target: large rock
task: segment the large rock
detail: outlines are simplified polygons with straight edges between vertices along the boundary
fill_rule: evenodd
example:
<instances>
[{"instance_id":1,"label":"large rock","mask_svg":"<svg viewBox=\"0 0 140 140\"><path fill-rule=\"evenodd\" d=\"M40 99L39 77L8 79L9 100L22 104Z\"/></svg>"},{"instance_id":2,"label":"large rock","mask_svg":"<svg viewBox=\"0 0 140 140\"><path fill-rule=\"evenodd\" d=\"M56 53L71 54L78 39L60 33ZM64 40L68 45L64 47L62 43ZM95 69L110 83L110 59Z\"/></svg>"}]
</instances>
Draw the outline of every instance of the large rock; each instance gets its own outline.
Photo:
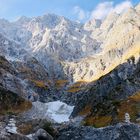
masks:
<instances>
[{"instance_id":1,"label":"large rock","mask_svg":"<svg viewBox=\"0 0 140 140\"><path fill-rule=\"evenodd\" d=\"M69 127L61 130L60 133L60 137L59 135L58 140L139 140L140 138L140 127L139 125L131 124L118 124L116 125L98 129L91 127Z\"/></svg>"},{"instance_id":2,"label":"large rock","mask_svg":"<svg viewBox=\"0 0 140 140\"><path fill-rule=\"evenodd\" d=\"M34 138L36 140L53 140L53 138L49 133L42 129L40 129L35 133Z\"/></svg>"},{"instance_id":3,"label":"large rock","mask_svg":"<svg viewBox=\"0 0 140 140\"><path fill-rule=\"evenodd\" d=\"M0 133L0 140L31 140L27 137L19 134L13 134L11 135L7 133L1 135Z\"/></svg>"},{"instance_id":4,"label":"large rock","mask_svg":"<svg viewBox=\"0 0 140 140\"><path fill-rule=\"evenodd\" d=\"M32 107L32 103L31 102L26 100L20 96L15 93L8 90L0 86L0 111L1 109L0 115L6 114L10 113L9 114L11 113L14 114L18 113L17 114L28 110Z\"/></svg>"}]
</instances>

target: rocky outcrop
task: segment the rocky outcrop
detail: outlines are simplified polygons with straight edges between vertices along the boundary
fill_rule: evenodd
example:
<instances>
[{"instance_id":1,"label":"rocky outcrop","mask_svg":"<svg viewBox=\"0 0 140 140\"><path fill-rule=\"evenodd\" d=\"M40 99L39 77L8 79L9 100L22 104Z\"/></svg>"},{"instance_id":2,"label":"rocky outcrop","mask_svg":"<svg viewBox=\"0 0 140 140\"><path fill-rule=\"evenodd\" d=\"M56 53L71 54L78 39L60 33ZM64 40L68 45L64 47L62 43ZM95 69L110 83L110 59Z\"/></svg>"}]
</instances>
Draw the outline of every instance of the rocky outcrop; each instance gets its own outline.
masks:
<instances>
[{"instance_id":1,"label":"rocky outcrop","mask_svg":"<svg viewBox=\"0 0 140 140\"><path fill-rule=\"evenodd\" d=\"M0 86L0 111L1 109L0 115L11 114L16 114L26 111L32 107L32 106L31 102L28 101L24 99L15 93L12 92L7 90Z\"/></svg>"},{"instance_id":2,"label":"rocky outcrop","mask_svg":"<svg viewBox=\"0 0 140 140\"><path fill-rule=\"evenodd\" d=\"M0 134L0 139L3 140L20 140L18 139L23 140L30 140L28 137L17 134L10 135L6 134L5 136L1 136Z\"/></svg>"},{"instance_id":3,"label":"rocky outcrop","mask_svg":"<svg viewBox=\"0 0 140 140\"><path fill-rule=\"evenodd\" d=\"M75 61L64 62L64 71L68 76L71 75L72 79L74 82L79 81L91 82L98 79L102 76L105 75L114 69L114 68L123 63L132 56L135 55L133 56L139 57L140 47L139 49L140 43L140 27L139 23L140 19L139 16L139 12L134 9L128 9L126 12L120 15L112 14L108 15L108 16L103 22L100 27L97 28L99 31L97 38L94 36L97 32L97 30L93 30L93 34L93 38L95 38L99 41L100 39L101 43L100 48L103 48L100 52L93 55L89 55L86 57L82 59Z\"/></svg>"},{"instance_id":4,"label":"rocky outcrop","mask_svg":"<svg viewBox=\"0 0 140 140\"><path fill-rule=\"evenodd\" d=\"M40 129L35 133L34 138L36 140L53 140L53 137L48 133L44 130L42 129Z\"/></svg>"},{"instance_id":5,"label":"rocky outcrop","mask_svg":"<svg viewBox=\"0 0 140 140\"><path fill-rule=\"evenodd\" d=\"M6 123L2 122L4 123L0 122L0 140L20 140L18 139L23 140L31 140L29 138L23 135L22 135L15 133L12 132L16 132L14 131L10 130L12 131L7 131L5 127L6 127Z\"/></svg>"},{"instance_id":6,"label":"rocky outcrop","mask_svg":"<svg viewBox=\"0 0 140 140\"><path fill-rule=\"evenodd\" d=\"M49 91L49 87L51 84L49 76L44 66L38 62L35 58L22 48L21 45L14 41L1 34L0 35L0 80L0 84L5 88L18 94L19 94L25 98L32 97L32 100L36 100L40 97L41 99L42 94L46 93ZM39 96L34 99L33 95L36 95ZM37 94L41 91L42 91L40 95Z\"/></svg>"},{"instance_id":7,"label":"rocky outcrop","mask_svg":"<svg viewBox=\"0 0 140 140\"><path fill-rule=\"evenodd\" d=\"M80 114L83 115L87 115L87 125L94 125L97 127L105 126L116 122L122 121L124 120L124 116L126 112L130 113L130 117L133 117L132 121L135 122L138 117L139 119L139 115L140 110L138 109L139 110L136 109L139 101L139 97L140 85L139 81L140 77L139 73L140 69L140 61L136 62L134 57L132 57L132 58L128 60L128 62L121 65L108 74L102 77L98 80L86 86L85 90L77 94L77 102L73 112L72 115L74 117ZM131 102L131 106L128 105L127 102ZM126 108L123 111L122 108Z\"/></svg>"},{"instance_id":8,"label":"rocky outcrop","mask_svg":"<svg viewBox=\"0 0 140 140\"><path fill-rule=\"evenodd\" d=\"M140 127L139 125L131 124L118 124L116 125L107 127L98 129L91 127L71 127L73 126L65 128L60 131L60 137L59 135L58 140L139 140L140 138Z\"/></svg>"}]
</instances>

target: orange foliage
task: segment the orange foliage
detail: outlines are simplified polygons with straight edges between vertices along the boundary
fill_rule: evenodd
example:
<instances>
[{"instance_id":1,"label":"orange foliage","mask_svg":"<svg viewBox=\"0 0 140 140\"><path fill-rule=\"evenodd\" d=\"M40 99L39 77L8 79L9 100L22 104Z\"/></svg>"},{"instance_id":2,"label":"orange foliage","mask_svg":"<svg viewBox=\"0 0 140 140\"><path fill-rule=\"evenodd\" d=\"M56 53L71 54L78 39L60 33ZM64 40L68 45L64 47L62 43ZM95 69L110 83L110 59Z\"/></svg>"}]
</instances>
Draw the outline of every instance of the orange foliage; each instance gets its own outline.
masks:
<instances>
[{"instance_id":1,"label":"orange foliage","mask_svg":"<svg viewBox=\"0 0 140 140\"><path fill-rule=\"evenodd\" d=\"M138 91L138 93L134 95L129 97L131 101L132 100L138 102L140 101L140 93Z\"/></svg>"},{"instance_id":2,"label":"orange foliage","mask_svg":"<svg viewBox=\"0 0 140 140\"><path fill-rule=\"evenodd\" d=\"M22 125L18 126L18 130L17 131L22 134L25 135L31 134L29 133L33 130L33 126L31 124L27 123L28 124L20 124Z\"/></svg>"},{"instance_id":3,"label":"orange foliage","mask_svg":"<svg viewBox=\"0 0 140 140\"><path fill-rule=\"evenodd\" d=\"M8 109L4 109L4 107L1 111L0 114L6 114L10 113L17 114L24 112L30 109L31 109L32 105L33 104L29 101L24 101L20 103L21 104L9 106Z\"/></svg>"},{"instance_id":4,"label":"orange foliage","mask_svg":"<svg viewBox=\"0 0 140 140\"><path fill-rule=\"evenodd\" d=\"M86 115L90 114L91 110L91 106L87 105L79 114L80 115Z\"/></svg>"},{"instance_id":5,"label":"orange foliage","mask_svg":"<svg viewBox=\"0 0 140 140\"><path fill-rule=\"evenodd\" d=\"M131 120L131 122L140 123L137 120L137 115L140 111L140 93L136 93L136 94L129 97L125 100L121 101L117 104L114 106L117 108L116 121L120 122L124 122L125 118L125 114L126 112L129 113ZM109 110L105 110L104 112L105 114L103 117L100 113L100 108L99 111L95 113L97 114L91 115L88 116L89 112L90 114L91 108L90 106L86 106L79 114L80 115L87 115L87 116L84 121L85 121L86 126L87 125L91 125L97 127L103 127L109 125L110 125L114 118L113 117L113 116L108 114Z\"/></svg>"},{"instance_id":6,"label":"orange foliage","mask_svg":"<svg viewBox=\"0 0 140 140\"><path fill-rule=\"evenodd\" d=\"M80 92L78 91L82 90L82 85L86 84L86 82L82 81L78 81L80 82L75 83L69 87L70 88L66 91L68 92L75 93L76 92Z\"/></svg>"},{"instance_id":7,"label":"orange foliage","mask_svg":"<svg viewBox=\"0 0 140 140\"><path fill-rule=\"evenodd\" d=\"M69 92L74 93L77 92L78 92L82 89L78 88L72 88L66 91Z\"/></svg>"},{"instance_id":8,"label":"orange foliage","mask_svg":"<svg viewBox=\"0 0 140 140\"><path fill-rule=\"evenodd\" d=\"M68 83L68 80L56 80L55 83L56 87L59 88L63 87L64 85Z\"/></svg>"},{"instance_id":9,"label":"orange foliage","mask_svg":"<svg viewBox=\"0 0 140 140\"><path fill-rule=\"evenodd\" d=\"M96 116L94 117L88 117L86 120L86 125L93 125L95 127L99 128L100 127L104 127L110 124L112 120L112 117L110 116Z\"/></svg>"},{"instance_id":10,"label":"orange foliage","mask_svg":"<svg viewBox=\"0 0 140 140\"><path fill-rule=\"evenodd\" d=\"M83 81L78 81L80 82L77 82L70 86L70 88L78 88L87 83Z\"/></svg>"},{"instance_id":11,"label":"orange foliage","mask_svg":"<svg viewBox=\"0 0 140 140\"><path fill-rule=\"evenodd\" d=\"M129 113L131 120L132 121L134 121L135 123L137 115L140 111L140 106L139 108L140 104L140 93L137 93L137 94L130 96L128 99L121 102L119 107L118 108L118 119L122 121L124 120L124 116L126 112Z\"/></svg>"},{"instance_id":12,"label":"orange foliage","mask_svg":"<svg viewBox=\"0 0 140 140\"><path fill-rule=\"evenodd\" d=\"M35 80L31 80L36 86L42 88L46 88L47 90L47 86L45 82L43 81Z\"/></svg>"},{"instance_id":13,"label":"orange foliage","mask_svg":"<svg viewBox=\"0 0 140 140\"><path fill-rule=\"evenodd\" d=\"M13 109L18 113L26 111L30 109L31 109L32 105L33 104L29 101L25 101L19 105L14 107Z\"/></svg>"}]
</instances>

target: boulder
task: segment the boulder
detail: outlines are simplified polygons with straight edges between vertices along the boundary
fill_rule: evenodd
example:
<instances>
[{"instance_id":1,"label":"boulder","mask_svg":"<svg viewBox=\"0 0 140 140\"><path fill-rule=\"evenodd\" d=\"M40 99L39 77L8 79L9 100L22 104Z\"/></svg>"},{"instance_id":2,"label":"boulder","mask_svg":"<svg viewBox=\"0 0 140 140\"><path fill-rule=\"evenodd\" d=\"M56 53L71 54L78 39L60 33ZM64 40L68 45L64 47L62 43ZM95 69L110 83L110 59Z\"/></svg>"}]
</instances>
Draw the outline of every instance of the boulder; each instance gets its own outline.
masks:
<instances>
[{"instance_id":1,"label":"boulder","mask_svg":"<svg viewBox=\"0 0 140 140\"><path fill-rule=\"evenodd\" d=\"M36 140L53 140L53 137L47 132L43 129L40 129L35 133L34 138Z\"/></svg>"}]
</instances>

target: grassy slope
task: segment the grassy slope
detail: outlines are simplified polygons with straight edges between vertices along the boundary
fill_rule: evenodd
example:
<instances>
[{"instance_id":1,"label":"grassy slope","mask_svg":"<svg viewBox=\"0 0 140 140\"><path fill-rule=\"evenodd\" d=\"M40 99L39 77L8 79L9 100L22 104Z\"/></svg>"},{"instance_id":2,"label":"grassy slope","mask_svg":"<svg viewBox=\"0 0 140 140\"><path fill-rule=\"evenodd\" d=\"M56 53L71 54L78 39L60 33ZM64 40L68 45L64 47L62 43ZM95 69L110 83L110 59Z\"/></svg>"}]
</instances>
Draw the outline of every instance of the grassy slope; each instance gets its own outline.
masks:
<instances>
[{"instance_id":1,"label":"grassy slope","mask_svg":"<svg viewBox=\"0 0 140 140\"><path fill-rule=\"evenodd\" d=\"M6 90L1 87L0 88L0 115L9 114L17 114L25 111L31 108L32 106L31 102L27 101L21 97L20 97L16 94L10 91L8 91Z\"/></svg>"}]
</instances>

